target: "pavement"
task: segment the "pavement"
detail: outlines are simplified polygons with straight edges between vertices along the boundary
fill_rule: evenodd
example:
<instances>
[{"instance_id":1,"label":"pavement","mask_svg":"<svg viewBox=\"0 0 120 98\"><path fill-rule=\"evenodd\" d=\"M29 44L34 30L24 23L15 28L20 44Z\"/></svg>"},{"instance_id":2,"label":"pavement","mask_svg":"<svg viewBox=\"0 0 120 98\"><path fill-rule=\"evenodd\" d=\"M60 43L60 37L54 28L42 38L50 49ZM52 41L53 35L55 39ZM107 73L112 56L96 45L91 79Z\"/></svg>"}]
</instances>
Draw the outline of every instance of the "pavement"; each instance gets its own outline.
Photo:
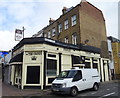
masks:
<instances>
[{"instance_id":1,"label":"pavement","mask_svg":"<svg viewBox=\"0 0 120 98\"><path fill-rule=\"evenodd\" d=\"M0 98L2 97L2 79L0 79Z\"/></svg>"},{"instance_id":2,"label":"pavement","mask_svg":"<svg viewBox=\"0 0 120 98\"><path fill-rule=\"evenodd\" d=\"M19 89L16 87L8 84L2 83L2 94L3 98L6 96L25 96L37 94L40 93L38 94L43 94L43 91L39 89L22 89L24 90Z\"/></svg>"},{"instance_id":3,"label":"pavement","mask_svg":"<svg viewBox=\"0 0 120 98\"><path fill-rule=\"evenodd\" d=\"M33 98L30 96L55 96L53 95L52 95L51 91L49 89L45 90L35 89L22 89L24 90L19 89L16 87L8 84L2 83L2 80L0 83L0 87L2 88L2 92L1 90L2 94L0 94L0 95L4 96L2 98L6 97L5 98L7 97L5 96L19 96L19 98L23 98L23 96L28 96L24 98ZM104 86L100 88L102 88L101 91L104 91L105 88L107 90L106 93L109 91L107 87L104 87L109 84L110 85L109 88L114 87L111 85L119 86L115 84L118 83L118 80L114 80L112 81L107 82L103 82L102 81L101 86ZM94 94L92 93L95 93L96 92L84 91L86 92L81 92L80 96L87 94L86 95L88 94L89 96L91 92L92 94L93 96Z\"/></svg>"}]
</instances>

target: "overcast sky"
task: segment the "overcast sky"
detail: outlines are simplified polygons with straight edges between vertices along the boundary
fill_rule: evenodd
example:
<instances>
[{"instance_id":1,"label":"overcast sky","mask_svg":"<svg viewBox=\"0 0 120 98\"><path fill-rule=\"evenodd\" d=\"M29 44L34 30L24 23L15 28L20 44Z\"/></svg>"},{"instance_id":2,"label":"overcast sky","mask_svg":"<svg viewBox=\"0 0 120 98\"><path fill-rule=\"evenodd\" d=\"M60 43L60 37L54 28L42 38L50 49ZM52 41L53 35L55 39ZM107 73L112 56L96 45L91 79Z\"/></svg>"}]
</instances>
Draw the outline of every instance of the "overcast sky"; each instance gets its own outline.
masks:
<instances>
[{"instance_id":1,"label":"overcast sky","mask_svg":"<svg viewBox=\"0 0 120 98\"><path fill-rule=\"evenodd\" d=\"M10 50L19 42L14 40L15 34L15 29L22 29L23 25L26 29L25 32L25 37L30 37L36 33L44 27L49 24L49 20L50 18L55 19L59 18L59 17L62 13L62 9L64 6L68 7L75 6L81 2L81 0L0 0L0 50ZM107 36L112 36L118 38L118 1L120 0L86 0L89 2L101 10L102 10L103 13L105 18L106 24Z\"/></svg>"}]
</instances>

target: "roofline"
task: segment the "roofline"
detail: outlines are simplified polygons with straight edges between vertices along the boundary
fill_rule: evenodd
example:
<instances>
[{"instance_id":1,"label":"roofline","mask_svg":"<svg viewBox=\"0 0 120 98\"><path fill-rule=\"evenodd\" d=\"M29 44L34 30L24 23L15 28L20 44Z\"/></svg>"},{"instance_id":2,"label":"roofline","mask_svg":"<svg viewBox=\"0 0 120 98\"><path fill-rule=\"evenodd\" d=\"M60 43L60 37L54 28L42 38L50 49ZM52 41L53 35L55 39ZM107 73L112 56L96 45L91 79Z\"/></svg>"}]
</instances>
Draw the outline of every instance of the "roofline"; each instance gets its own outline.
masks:
<instances>
[{"instance_id":1,"label":"roofline","mask_svg":"<svg viewBox=\"0 0 120 98\"><path fill-rule=\"evenodd\" d=\"M102 13L102 15L103 15L102 11L95 6L89 2L85 0L83 1L81 0L81 2L71 9L71 10L64 14L60 15L60 17L55 20L55 21L48 25L44 27L31 37L35 37L33 36L38 35L42 33L40 31L45 29L54 23L58 20L63 16L71 11L78 6L81 6L81 3L84 2L88 3L89 4ZM103 17L104 22L105 20L104 15ZM39 32L40 32L40 33L39 34Z\"/></svg>"},{"instance_id":2,"label":"roofline","mask_svg":"<svg viewBox=\"0 0 120 98\"><path fill-rule=\"evenodd\" d=\"M59 16L60 17L55 20L55 21L48 25L44 27L36 33L36 34L40 31L45 29L54 23L58 20L63 16L71 11L78 6L80 6L80 4L77 4L76 6L71 9L71 10L66 13ZM35 35L35 34L34 33L34 35Z\"/></svg>"},{"instance_id":3,"label":"roofline","mask_svg":"<svg viewBox=\"0 0 120 98\"><path fill-rule=\"evenodd\" d=\"M103 19L105 21L104 15L103 15L102 10L99 9L91 3L85 0L83 0L83 2L85 2L89 4L97 10L100 11L103 16ZM82 3L82 0L81 1L80 5Z\"/></svg>"},{"instance_id":4,"label":"roofline","mask_svg":"<svg viewBox=\"0 0 120 98\"><path fill-rule=\"evenodd\" d=\"M108 36L107 39L111 40L113 42L120 42L120 40L119 39L112 36Z\"/></svg>"},{"instance_id":5,"label":"roofline","mask_svg":"<svg viewBox=\"0 0 120 98\"><path fill-rule=\"evenodd\" d=\"M13 49L13 52L25 45L32 44L46 44L54 46L56 46L69 49L79 50L95 53L100 53L100 48L98 48L91 46L81 44L77 45L70 44L68 43L64 43L57 40L54 40L42 37L32 37L30 38L25 38L18 43Z\"/></svg>"},{"instance_id":6,"label":"roofline","mask_svg":"<svg viewBox=\"0 0 120 98\"><path fill-rule=\"evenodd\" d=\"M99 11L101 12L103 12L91 3L85 0L83 1L86 2L95 8ZM82 4L82 1L81 2Z\"/></svg>"}]
</instances>

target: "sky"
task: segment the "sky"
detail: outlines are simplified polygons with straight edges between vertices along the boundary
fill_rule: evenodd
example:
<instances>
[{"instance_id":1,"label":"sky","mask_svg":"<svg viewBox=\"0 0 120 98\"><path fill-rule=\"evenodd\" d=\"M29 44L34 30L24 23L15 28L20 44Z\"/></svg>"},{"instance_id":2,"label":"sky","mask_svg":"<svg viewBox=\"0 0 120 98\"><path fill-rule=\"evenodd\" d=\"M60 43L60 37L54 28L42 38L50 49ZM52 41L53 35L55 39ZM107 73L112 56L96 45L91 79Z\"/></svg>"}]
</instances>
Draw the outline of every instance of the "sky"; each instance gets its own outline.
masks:
<instances>
[{"instance_id":1,"label":"sky","mask_svg":"<svg viewBox=\"0 0 120 98\"><path fill-rule=\"evenodd\" d=\"M0 50L7 51L12 49L19 41L15 41L15 29L22 29L23 25L25 28L25 37L30 37L36 33L49 24L49 20L50 18L55 19L59 18L60 15L62 15L62 8L65 6L69 8L69 7L73 6L73 7L80 3L82 1L80 0L0 0ZM105 19L106 26L107 36L112 36L118 38L118 1L120 0L86 0L98 8L102 11Z\"/></svg>"}]
</instances>

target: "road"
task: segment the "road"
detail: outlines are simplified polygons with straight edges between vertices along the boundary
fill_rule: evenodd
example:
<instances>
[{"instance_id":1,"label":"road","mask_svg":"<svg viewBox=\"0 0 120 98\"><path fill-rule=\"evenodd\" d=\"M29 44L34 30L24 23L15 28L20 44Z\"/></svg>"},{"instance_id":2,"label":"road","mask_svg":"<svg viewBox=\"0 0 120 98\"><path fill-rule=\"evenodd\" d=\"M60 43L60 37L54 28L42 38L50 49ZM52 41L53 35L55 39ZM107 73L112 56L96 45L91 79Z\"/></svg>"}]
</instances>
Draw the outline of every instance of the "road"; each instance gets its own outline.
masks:
<instances>
[{"instance_id":1,"label":"road","mask_svg":"<svg viewBox=\"0 0 120 98\"><path fill-rule=\"evenodd\" d=\"M56 97L58 98L58 97L62 98L67 97L67 98L71 96L67 95L63 95L59 94L60 95L56 94L56 95L51 93L51 92L48 88L47 90L31 89L27 89L21 90L13 86L6 84L3 83L1 86L1 82L3 81L0 81L0 88L2 88L3 92L1 90L0 93L1 96L1 91L3 95L4 96L17 96L15 97L19 96L19 98L39 98L40 96L42 97L43 95L43 98L45 97L56 98ZM117 80L113 81L101 83L100 87L98 91L95 91L91 90L91 89L79 92L78 96L76 97L80 98L78 97L83 98L85 97L90 98L110 98L108 97L112 98L110 97L115 98L120 98L120 82L119 80L119 84ZM27 97L22 97L25 96ZM1 97L3 98L5 97L3 97ZM38 97L35 97L36 96Z\"/></svg>"},{"instance_id":2,"label":"road","mask_svg":"<svg viewBox=\"0 0 120 98\"><path fill-rule=\"evenodd\" d=\"M118 82L104 82L106 83L102 83L100 86L99 90L97 91L95 91L91 90L91 89L79 92L78 96L76 97L82 97L80 98L89 97L94 98L92 97L99 98L107 98L111 97L116 98L120 98L120 94L119 96L120 92L120 86L119 84L118 86ZM56 97L54 98L59 97L61 98L62 97L71 97L68 95L59 95L61 94L57 95L56 93L56 95L51 93L51 92L49 89L48 91L46 90L47 91L43 93L44 95L42 96L48 96L52 98L52 97ZM31 95L31 96L39 96L39 94L34 94L36 95ZM30 97L30 95L29 96L28 98L31 98L33 97ZM117 87L119 86L119 88Z\"/></svg>"}]
</instances>

